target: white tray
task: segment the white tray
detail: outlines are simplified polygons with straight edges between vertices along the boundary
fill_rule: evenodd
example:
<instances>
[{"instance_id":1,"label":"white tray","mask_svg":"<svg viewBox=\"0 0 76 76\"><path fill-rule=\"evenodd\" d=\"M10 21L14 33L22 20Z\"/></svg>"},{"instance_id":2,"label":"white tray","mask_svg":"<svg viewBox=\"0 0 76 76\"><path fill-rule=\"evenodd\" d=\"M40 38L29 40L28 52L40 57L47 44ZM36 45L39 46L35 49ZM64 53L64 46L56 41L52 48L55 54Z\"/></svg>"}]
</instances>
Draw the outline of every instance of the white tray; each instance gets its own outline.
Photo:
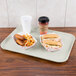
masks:
<instances>
[{"instance_id":1,"label":"white tray","mask_svg":"<svg viewBox=\"0 0 76 76\"><path fill-rule=\"evenodd\" d=\"M63 42L63 48L61 50L53 52L50 52L46 51L46 50L41 44L39 39L40 35L39 37L39 32L37 31L40 31L36 28L31 31L32 36L34 36L37 40L37 42L35 46L31 48L26 50L21 48L18 46L17 46L12 37L13 35L22 31L22 30L18 28L14 30L1 44L2 49L9 50L10 51L19 53L32 56L44 59L51 61L58 62L64 62L68 60L71 50L75 40L75 36L74 36L71 34L66 33L62 32L55 31L51 30L48 31L48 33L54 33L58 34L61 38Z\"/></svg>"}]
</instances>

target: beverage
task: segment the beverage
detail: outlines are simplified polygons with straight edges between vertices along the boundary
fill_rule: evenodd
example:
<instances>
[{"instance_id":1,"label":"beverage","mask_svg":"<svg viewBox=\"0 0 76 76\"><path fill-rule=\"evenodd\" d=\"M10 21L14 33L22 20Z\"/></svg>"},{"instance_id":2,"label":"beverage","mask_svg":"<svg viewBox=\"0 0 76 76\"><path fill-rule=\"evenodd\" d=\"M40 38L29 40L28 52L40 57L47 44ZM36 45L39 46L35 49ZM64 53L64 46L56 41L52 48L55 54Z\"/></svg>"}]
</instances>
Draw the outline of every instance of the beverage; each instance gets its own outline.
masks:
<instances>
[{"instance_id":1,"label":"beverage","mask_svg":"<svg viewBox=\"0 0 76 76\"><path fill-rule=\"evenodd\" d=\"M45 16L41 16L43 17L39 17L38 21L39 21L40 35L45 34L47 34L48 30L49 18Z\"/></svg>"}]
</instances>

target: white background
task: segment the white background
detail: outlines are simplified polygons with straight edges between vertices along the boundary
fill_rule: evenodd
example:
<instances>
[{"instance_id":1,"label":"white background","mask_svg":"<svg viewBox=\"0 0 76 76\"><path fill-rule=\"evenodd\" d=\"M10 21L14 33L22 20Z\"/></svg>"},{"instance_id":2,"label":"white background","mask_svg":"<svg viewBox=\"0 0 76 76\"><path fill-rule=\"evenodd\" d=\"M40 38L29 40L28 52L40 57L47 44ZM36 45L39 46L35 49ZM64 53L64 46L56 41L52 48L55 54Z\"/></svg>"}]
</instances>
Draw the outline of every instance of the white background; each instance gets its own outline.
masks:
<instances>
[{"instance_id":1,"label":"white background","mask_svg":"<svg viewBox=\"0 0 76 76\"><path fill-rule=\"evenodd\" d=\"M76 0L0 0L0 27L15 27L21 25L20 18L21 16L26 15L31 15L33 18L32 24L33 26L37 26L38 20L39 17L42 16L48 16L50 18L50 22L49 26L52 27L76 27Z\"/></svg>"}]
</instances>

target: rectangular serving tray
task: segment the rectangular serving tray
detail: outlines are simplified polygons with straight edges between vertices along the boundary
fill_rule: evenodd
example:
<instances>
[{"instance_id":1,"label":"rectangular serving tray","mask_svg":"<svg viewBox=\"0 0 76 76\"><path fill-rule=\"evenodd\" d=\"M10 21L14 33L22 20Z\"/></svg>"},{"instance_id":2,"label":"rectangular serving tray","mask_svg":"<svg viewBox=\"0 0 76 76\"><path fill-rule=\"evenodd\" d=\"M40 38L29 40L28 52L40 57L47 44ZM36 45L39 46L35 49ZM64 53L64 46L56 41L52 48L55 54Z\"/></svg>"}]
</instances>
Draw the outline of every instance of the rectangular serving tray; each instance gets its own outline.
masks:
<instances>
[{"instance_id":1,"label":"rectangular serving tray","mask_svg":"<svg viewBox=\"0 0 76 76\"><path fill-rule=\"evenodd\" d=\"M75 36L74 36L71 34L57 31L51 30L48 31L48 33L55 33L59 35L61 37L63 45L62 49L61 49L58 51L53 52L49 52L41 45L39 37L40 37L38 30L39 31L37 28L35 28L31 31L31 35L35 37L37 40L37 42L35 46L31 48L24 50L26 49L21 48L18 46L17 45L14 40L13 37L13 35L17 33L22 32L22 29L18 28L16 28L8 37L4 39L4 40L1 44L1 48L5 50L9 50L10 51L19 53L32 56L35 57L41 58L44 59L51 61L58 62L64 62L68 60L69 56L73 46L75 40Z\"/></svg>"}]
</instances>

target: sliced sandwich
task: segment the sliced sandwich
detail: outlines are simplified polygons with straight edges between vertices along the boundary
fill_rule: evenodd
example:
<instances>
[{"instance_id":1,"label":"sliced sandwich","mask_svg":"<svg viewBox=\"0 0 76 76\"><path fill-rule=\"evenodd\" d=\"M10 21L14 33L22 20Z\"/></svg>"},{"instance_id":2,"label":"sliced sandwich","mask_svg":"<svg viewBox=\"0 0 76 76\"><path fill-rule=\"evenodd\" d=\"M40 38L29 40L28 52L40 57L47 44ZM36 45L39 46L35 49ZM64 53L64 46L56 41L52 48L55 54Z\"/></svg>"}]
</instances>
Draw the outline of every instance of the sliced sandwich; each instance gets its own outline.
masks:
<instances>
[{"instance_id":1,"label":"sliced sandwich","mask_svg":"<svg viewBox=\"0 0 76 76\"><path fill-rule=\"evenodd\" d=\"M42 44L47 47L54 47L52 48L56 47L54 48L58 47L56 48L60 47L58 48L62 47L62 43L54 40L55 41L51 40L43 40Z\"/></svg>"},{"instance_id":2,"label":"sliced sandwich","mask_svg":"<svg viewBox=\"0 0 76 76\"><path fill-rule=\"evenodd\" d=\"M41 42L44 47L48 50L50 51L54 51L60 49L62 46L62 44L60 36L56 34L44 34L46 35L42 35L41 38Z\"/></svg>"},{"instance_id":3,"label":"sliced sandwich","mask_svg":"<svg viewBox=\"0 0 76 76\"><path fill-rule=\"evenodd\" d=\"M41 35L41 40L45 40L43 39L49 40L53 40L60 41L61 40L59 36L56 34L46 34L42 36Z\"/></svg>"}]
</instances>

